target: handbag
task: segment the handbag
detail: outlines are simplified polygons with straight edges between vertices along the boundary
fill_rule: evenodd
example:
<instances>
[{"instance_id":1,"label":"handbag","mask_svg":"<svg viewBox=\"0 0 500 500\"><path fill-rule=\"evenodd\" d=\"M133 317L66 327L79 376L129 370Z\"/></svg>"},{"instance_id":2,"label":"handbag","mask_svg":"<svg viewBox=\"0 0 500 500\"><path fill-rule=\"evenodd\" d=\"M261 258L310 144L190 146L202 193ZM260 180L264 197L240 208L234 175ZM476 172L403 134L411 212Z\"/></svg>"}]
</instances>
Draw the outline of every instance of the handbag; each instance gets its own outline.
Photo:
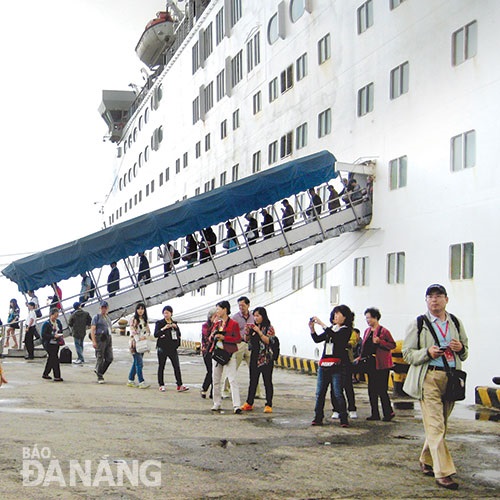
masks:
<instances>
[{"instance_id":1,"label":"handbag","mask_svg":"<svg viewBox=\"0 0 500 500\"><path fill-rule=\"evenodd\" d=\"M464 371L450 367L444 355L442 358L447 376L447 383L444 395L442 397L442 401L461 401L465 399L466 395L466 386L465 388L467 374ZM423 319L437 343L439 346L439 341L433 327L432 326L426 316L423 316Z\"/></svg>"},{"instance_id":2,"label":"handbag","mask_svg":"<svg viewBox=\"0 0 500 500\"><path fill-rule=\"evenodd\" d=\"M59 337L58 336L57 343L59 346L63 346L65 345L65 341L63 336Z\"/></svg>"},{"instance_id":3,"label":"handbag","mask_svg":"<svg viewBox=\"0 0 500 500\"><path fill-rule=\"evenodd\" d=\"M150 350L149 346L148 341L147 339L143 339L141 340L137 340L135 343L135 351L138 353L142 353L149 352Z\"/></svg>"},{"instance_id":4,"label":"handbag","mask_svg":"<svg viewBox=\"0 0 500 500\"><path fill-rule=\"evenodd\" d=\"M227 241L224 241L222 246L223 246L224 249L228 249L230 248L230 244L229 240L225 240Z\"/></svg>"},{"instance_id":5,"label":"handbag","mask_svg":"<svg viewBox=\"0 0 500 500\"><path fill-rule=\"evenodd\" d=\"M227 351L223 349L219 348L216 347L213 352L212 355L212 359L216 361L219 364L223 366L227 364L230 361L232 354Z\"/></svg>"},{"instance_id":6,"label":"handbag","mask_svg":"<svg viewBox=\"0 0 500 500\"><path fill-rule=\"evenodd\" d=\"M357 362L353 363L352 367L354 373L366 374L367 373L372 372L375 367L375 362L374 364L375 359L373 355L372 356L364 357L360 358Z\"/></svg>"}]
</instances>

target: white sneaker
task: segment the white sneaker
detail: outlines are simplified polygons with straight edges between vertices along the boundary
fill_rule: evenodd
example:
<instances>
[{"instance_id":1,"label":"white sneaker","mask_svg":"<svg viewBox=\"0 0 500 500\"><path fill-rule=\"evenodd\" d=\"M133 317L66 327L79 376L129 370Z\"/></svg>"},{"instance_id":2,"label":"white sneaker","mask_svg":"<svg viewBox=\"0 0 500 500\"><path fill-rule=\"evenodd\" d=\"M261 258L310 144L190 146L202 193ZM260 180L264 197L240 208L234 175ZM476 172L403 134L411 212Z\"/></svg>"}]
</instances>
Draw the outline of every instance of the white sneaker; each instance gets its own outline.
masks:
<instances>
[{"instance_id":1,"label":"white sneaker","mask_svg":"<svg viewBox=\"0 0 500 500\"><path fill-rule=\"evenodd\" d=\"M166 392L166 390L165 386L160 386L159 389L160 392Z\"/></svg>"},{"instance_id":2,"label":"white sneaker","mask_svg":"<svg viewBox=\"0 0 500 500\"><path fill-rule=\"evenodd\" d=\"M75 359L77 360L73 361L73 364L82 364L83 362L83 361L79 359Z\"/></svg>"},{"instance_id":3,"label":"white sneaker","mask_svg":"<svg viewBox=\"0 0 500 500\"><path fill-rule=\"evenodd\" d=\"M357 413L356 411L350 411L349 414L349 418L353 419L357 419L358 418Z\"/></svg>"},{"instance_id":4,"label":"white sneaker","mask_svg":"<svg viewBox=\"0 0 500 500\"><path fill-rule=\"evenodd\" d=\"M340 416L338 412L334 411L331 418L334 419L338 419Z\"/></svg>"},{"instance_id":5,"label":"white sneaker","mask_svg":"<svg viewBox=\"0 0 500 500\"><path fill-rule=\"evenodd\" d=\"M130 380L129 380L126 385L128 386L126 387L130 387L135 388L136 386L135 382Z\"/></svg>"},{"instance_id":6,"label":"white sneaker","mask_svg":"<svg viewBox=\"0 0 500 500\"><path fill-rule=\"evenodd\" d=\"M150 387L150 384L148 384L144 381L140 383L137 386L137 388L142 389L146 389Z\"/></svg>"}]
</instances>

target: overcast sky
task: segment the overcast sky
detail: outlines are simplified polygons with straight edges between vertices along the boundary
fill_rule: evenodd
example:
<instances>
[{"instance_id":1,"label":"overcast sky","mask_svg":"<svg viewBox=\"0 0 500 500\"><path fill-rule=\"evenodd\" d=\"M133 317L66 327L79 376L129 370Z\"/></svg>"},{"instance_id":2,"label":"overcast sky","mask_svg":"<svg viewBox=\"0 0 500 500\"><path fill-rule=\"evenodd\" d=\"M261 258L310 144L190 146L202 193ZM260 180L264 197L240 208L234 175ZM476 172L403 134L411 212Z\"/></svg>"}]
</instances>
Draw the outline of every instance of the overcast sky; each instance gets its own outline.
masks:
<instances>
[{"instance_id":1,"label":"overcast sky","mask_svg":"<svg viewBox=\"0 0 500 500\"><path fill-rule=\"evenodd\" d=\"M1 164L0 175L2 194L0 198L0 269L27 254L43 250L94 232L100 228L99 205L111 186L113 159L116 152L111 143L102 141L108 129L97 112L103 89L129 90L128 83L141 85L140 62L135 53L135 46L147 22L155 16L156 12L165 8L165 0L13 0L0 3L0 52L1 62L0 91L2 107L0 127ZM24 300L16 285L0 275L0 318L6 322L9 298L16 297L22 305L22 318L26 315ZM40 291L39 297L44 303L48 292Z\"/></svg>"}]
</instances>

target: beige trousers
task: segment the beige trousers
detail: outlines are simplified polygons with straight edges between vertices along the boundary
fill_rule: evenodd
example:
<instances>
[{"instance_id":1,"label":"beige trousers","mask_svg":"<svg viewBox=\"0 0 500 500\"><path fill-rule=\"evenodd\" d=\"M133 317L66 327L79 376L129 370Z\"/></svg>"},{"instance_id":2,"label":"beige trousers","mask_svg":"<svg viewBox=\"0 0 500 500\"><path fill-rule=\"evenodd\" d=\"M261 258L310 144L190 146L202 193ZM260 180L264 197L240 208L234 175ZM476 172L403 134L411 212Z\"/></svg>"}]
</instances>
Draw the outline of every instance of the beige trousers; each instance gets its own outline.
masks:
<instances>
[{"instance_id":1,"label":"beige trousers","mask_svg":"<svg viewBox=\"0 0 500 500\"><path fill-rule=\"evenodd\" d=\"M237 345L239 350L232 356L236 358L236 370L238 370L243 360L246 362L249 371L250 363L251 351L249 351L247 342L241 342ZM230 391L230 384L228 378L226 378L224 386L224 392L227 393ZM261 397L261 393L260 382L257 387L255 398L259 399Z\"/></svg>"},{"instance_id":2,"label":"beige trousers","mask_svg":"<svg viewBox=\"0 0 500 500\"><path fill-rule=\"evenodd\" d=\"M425 442L420 457L421 462L432 466L436 478L442 478L457 473L445 440L448 418L454 406L454 402L442 401L442 396L445 392L447 381L447 376L445 371L440 371L428 370L424 381L423 390L423 398L420 402L425 433Z\"/></svg>"}]
</instances>

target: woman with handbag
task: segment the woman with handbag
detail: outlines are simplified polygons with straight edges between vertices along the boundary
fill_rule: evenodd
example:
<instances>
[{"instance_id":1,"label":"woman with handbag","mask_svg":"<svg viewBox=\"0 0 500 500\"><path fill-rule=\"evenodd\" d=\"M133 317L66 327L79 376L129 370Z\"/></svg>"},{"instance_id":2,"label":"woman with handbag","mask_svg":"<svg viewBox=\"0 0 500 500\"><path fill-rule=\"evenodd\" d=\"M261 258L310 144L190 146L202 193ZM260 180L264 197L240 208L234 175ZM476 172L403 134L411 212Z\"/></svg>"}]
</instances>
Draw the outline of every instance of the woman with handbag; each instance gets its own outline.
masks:
<instances>
[{"instance_id":1,"label":"woman with handbag","mask_svg":"<svg viewBox=\"0 0 500 500\"><path fill-rule=\"evenodd\" d=\"M244 411L249 411L253 410L255 395L260 376L262 373L266 394L266 401L264 413L272 413L273 386L272 377L274 362L270 348L272 339L275 335L275 331L269 320L265 307L257 307L253 312L254 324L247 324L245 335L251 352L249 369L250 373L250 380L247 398L245 404L240 408Z\"/></svg>"},{"instance_id":2,"label":"woman with handbag","mask_svg":"<svg viewBox=\"0 0 500 500\"><path fill-rule=\"evenodd\" d=\"M7 320L6 339L4 347L6 348L10 346L9 345L10 338L12 338L14 344L13 347L14 349L18 349L18 344L17 339L15 334L15 330L20 328L19 325L20 309L18 305L17 300L13 298L10 300L8 318Z\"/></svg>"},{"instance_id":3,"label":"woman with handbag","mask_svg":"<svg viewBox=\"0 0 500 500\"><path fill-rule=\"evenodd\" d=\"M229 317L230 313L230 305L228 301L224 300L216 304L216 312L218 321L214 324L210 338L212 345L211 349L212 355L213 397L213 403L212 411L220 411L222 402L221 383L224 372L230 383L233 408L235 414L242 414L238 381L236 377L237 372L236 357L232 355L238 350L237 344L241 342L240 328L237 322Z\"/></svg>"},{"instance_id":4,"label":"woman with handbag","mask_svg":"<svg viewBox=\"0 0 500 500\"><path fill-rule=\"evenodd\" d=\"M209 396L211 400L213 396L212 373L212 355L210 351L211 344L210 337L212 329L217 317L215 308L211 308L208 313L206 322L202 324L201 347L201 354L202 354L206 369L206 374L202 386L200 394L202 398L206 399L208 390L210 389Z\"/></svg>"},{"instance_id":5,"label":"woman with handbag","mask_svg":"<svg viewBox=\"0 0 500 500\"><path fill-rule=\"evenodd\" d=\"M339 414L341 427L349 427L346 399L345 401L342 383L342 365L349 362L348 354L346 349L352 332L353 315L349 307L345 305L335 306L330 315L330 321L333 326L329 327L316 316L310 318L309 325L311 336L315 343L324 342L324 348L319 364L316 395L315 415L312 425L323 425L325 397L331 382L336 402L336 406ZM320 325L325 330L320 334L315 333L315 324Z\"/></svg>"},{"instance_id":6,"label":"woman with handbag","mask_svg":"<svg viewBox=\"0 0 500 500\"><path fill-rule=\"evenodd\" d=\"M182 378L177 350L180 344L181 333L177 323L172 320L173 308L167 304L162 311L164 318L156 323L154 335L157 340L157 353L159 365L158 368L158 376L159 392L166 392L164 380L164 372L167 356L172 364L177 385L177 392L183 392L190 390L182 384Z\"/></svg>"},{"instance_id":7,"label":"woman with handbag","mask_svg":"<svg viewBox=\"0 0 500 500\"><path fill-rule=\"evenodd\" d=\"M396 344L390 332L379 324L381 313L377 308L372 307L365 310L365 318L369 327L364 333L361 349L360 359L366 359L366 367L365 371L368 376L368 392L371 409L371 415L366 419L370 421L380 420L380 414L378 404L378 400L380 399L383 415L383 421L388 422L394 418L395 414L392 407L388 393L388 384L389 372L393 365L391 350L395 348Z\"/></svg>"},{"instance_id":8,"label":"woman with handbag","mask_svg":"<svg viewBox=\"0 0 500 500\"><path fill-rule=\"evenodd\" d=\"M151 386L144 381L143 372L143 358L144 352L147 352L147 338L150 334L150 330L148 322L146 307L144 303L138 303L135 312L130 324L130 334L129 349L133 357L133 362L129 373L127 385L129 387L137 387L143 390ZM136 374L138 379L138 384L135 383L135 378Z\"/></svg>"},{"instance_id":9,"label":"woman with handbag","mask_svg":"<svg viewBox=\"0 0 500 500\"><path fill-rule=\"evenodd\" d=\"M42 342L44 347L48 354L46 364L43 373L42 378L48 380L52 380L52 377L49 375L52 370L54 377L54 382L62 382L59 358L58 354L60 345L64 345L64 337L62 331L62 323L57 319L59 314L59 309L53 307L50 311L49 319L42 325Z\"/></svg>"}]
</instances>

